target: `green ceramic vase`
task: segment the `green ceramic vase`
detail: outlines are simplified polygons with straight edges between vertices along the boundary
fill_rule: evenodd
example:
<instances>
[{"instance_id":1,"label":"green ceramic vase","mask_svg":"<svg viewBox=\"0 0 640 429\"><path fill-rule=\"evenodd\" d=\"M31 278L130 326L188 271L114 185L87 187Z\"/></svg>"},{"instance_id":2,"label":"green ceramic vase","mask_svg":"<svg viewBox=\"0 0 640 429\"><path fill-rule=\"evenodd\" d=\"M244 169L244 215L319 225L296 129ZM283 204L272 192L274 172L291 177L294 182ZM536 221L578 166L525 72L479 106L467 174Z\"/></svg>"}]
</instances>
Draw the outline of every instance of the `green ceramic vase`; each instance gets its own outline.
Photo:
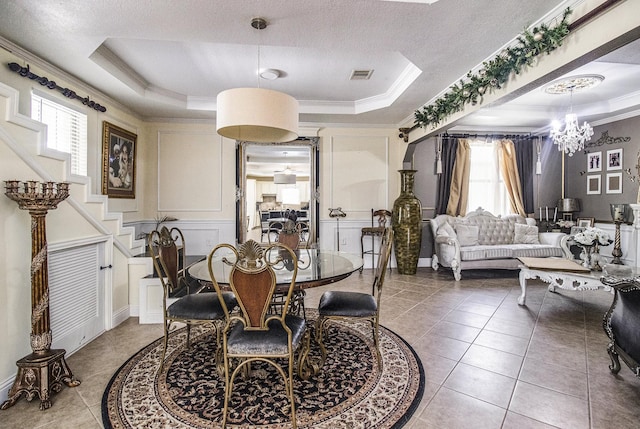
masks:
<instances>
[{"instance_id":1,"label":"green ceramic vase","mask_svg":"<svg viewBox=\"0 0 640 429\"><path fill-rule=\"evenodd\" d=\"M401 177L401 192L398 198L394 201L392 216L392 226L394 233L394 243L397 269L400 274L406 274L411 275L416 273L418 260L421 246L422 225L421 202L414 194L414 181L416 170L399 170Z\"/></svg>"}]
</instances>

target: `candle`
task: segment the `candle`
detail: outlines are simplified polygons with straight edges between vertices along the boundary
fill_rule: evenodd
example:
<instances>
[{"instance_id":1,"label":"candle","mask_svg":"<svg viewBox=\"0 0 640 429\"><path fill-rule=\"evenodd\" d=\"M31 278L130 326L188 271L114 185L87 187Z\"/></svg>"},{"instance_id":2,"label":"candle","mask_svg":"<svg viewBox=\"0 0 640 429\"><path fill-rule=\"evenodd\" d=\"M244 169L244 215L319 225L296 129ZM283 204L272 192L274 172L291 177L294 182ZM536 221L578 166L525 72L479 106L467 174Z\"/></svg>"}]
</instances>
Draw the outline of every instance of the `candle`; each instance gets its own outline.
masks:
<instances>
[{"instance_id":1,"label":"candle","mask_svg":"<svg viewBox=\"0 0 640 429\"><path fill-rule=\"evenodd\" d=\"M622 211L619 207L615 207L614 210L614 220L620 222L624 220L624 217Z\"/></svg>"},{"instance_id":2,"label":"candle","mask_svg":"<svg viewBox=\"0 0 640 429\"><path fill-rule=\"evenodd\" d=\"M542 208L540 205L539 210L539 220L542 221ZM640 196L640 193L639 194Z\"/></svg>"},{"instance_id":3,"label":"candle","mask_svg":"<svg viewBox=\"0 0 640 429\"><path fill-rule=\"evenodd\" d=\"M553 222L555 223L557 218L557 207L555 207Z\"/></svg>"},{"instance_id":4,"label":"candle","mask_svg":"<svg viewBox=\"0 0 640 429\"><path fill-rule=\"evenodd\" d=\"M548 210L548 206L545 206L546 217L545 218L548 223L549 217Z\"/></svg>"}]
</instances>

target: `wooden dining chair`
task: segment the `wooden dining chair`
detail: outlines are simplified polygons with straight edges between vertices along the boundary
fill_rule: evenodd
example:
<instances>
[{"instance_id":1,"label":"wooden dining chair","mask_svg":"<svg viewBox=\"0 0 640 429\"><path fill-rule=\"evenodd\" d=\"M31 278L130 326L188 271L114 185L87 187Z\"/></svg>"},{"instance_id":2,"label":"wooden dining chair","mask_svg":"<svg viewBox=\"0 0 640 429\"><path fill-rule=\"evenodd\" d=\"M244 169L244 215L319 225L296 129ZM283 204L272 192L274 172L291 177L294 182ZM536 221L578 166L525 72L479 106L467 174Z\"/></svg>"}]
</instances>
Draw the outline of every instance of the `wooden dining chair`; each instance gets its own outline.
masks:
<instances>
[{"instance_id":1,"label":"wooden dining chair","mask_svg":"<svg viewBox=\"0 0 640 429\"><path fill-rule=\"evenodd\" d=\"M272 244L263 249L257 241L249 240L237 249L229 244L221 244L215 247L208 256L209 271L214 288L222 300L223 292L213 270L212 261L219 257L230 266L228 283L238 302L240 311L233 313L223 304L226 322L223 331L223 356L225 391L222 427L226 427L235 378L242 371L250 373L251 364L260 361L273 366L282 377L285 391L290 403L292 427L297 428L293 384L294 356L303 342L306 330L306 323L304 318L287 313L294 288L297 271L297 259L295 253L289 248L279 243ZM293 261L290 281L286 287L285 302L281 312L276 314L272 305L272 298L276 291L276 277L273 266L281 263L284 254ZM283 360L287 362L285 367L281 364Z\"/></svg>"},{"instance_id":2,"label":"wooden dining chair","mask_svg":"<svg viewBox=\"0 0 640 429\"><path fill-rule=\"evenodd\" d=\"M227 292L220 295L214 292L206 292L190 294L177 298L174 302L168 305L171 292L176 289L175 285L179 282L181 278L178 274L179 261L181 257L176 242L177 238L184 242L183 236L178 228L168 229L164 227L159 231L155 230L150 235L149 246L155 271L159 278L163 287L163 315L164 333L163 350L159 370L163 369L171 328L174 323L179 322L186 324L187 333L185 346L190 347L190 333L192 325L209 324L213 327L216 339L220 345L220 331L218 325L222 325L225 317L222 301L225 309L233 309L236 305L236 301L232 293Z\"/></svg>"},{"instance_id":3,"label":"wooden dining chair","mask_svg":"<svg viewBox=\"0 0 640 429\"><path fill-rule=\"evenodd\" d=\"M383 235L385 228L389 227L391 223L392 213L385 209L379 209L377 210L371 209L371 226L362 228L361 231L361 256L364 260L365 254L370 254L372 258L372 266L374 266L375 260L375 256L379 254L379 248L375 247L376 237L379 238ZM365 237L371 237L371 248L365 251ZM361 268L359 272L363 272Z\"/></svg>"},{"instance_id":4,"label":"wooden dining chair","mask_svg":"<svg viewBox=\"0 0 640 429\"><path fill-rule=\"evenodd\" d=\"M327 358L327 351L324 342L328 322L336 320L366 320L371 323L377 359L378 367L382 369L382 361L379 349L379 322L380 302L386 269L390 258L393 239L393 232L388 226L383 232L380 247L380 254L374 276L371 294L351 291L327 291L322 294L318 308L319 316L316 323L316 340L320 347L323 361Z\"/></svg>"}]
</instances>

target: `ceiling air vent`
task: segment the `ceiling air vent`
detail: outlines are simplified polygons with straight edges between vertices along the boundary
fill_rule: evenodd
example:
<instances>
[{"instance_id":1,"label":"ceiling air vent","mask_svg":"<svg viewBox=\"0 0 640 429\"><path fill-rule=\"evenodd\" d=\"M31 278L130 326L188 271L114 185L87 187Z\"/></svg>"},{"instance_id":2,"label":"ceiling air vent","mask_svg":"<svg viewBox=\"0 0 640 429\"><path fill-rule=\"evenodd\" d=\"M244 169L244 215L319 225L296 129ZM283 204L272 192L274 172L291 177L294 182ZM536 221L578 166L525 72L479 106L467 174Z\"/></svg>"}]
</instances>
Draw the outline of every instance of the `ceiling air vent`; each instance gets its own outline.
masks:
<instances>
[{"instance_id":1,"label":"ceiling air vent","mask_svg":"<svg viewBox=\"0 0 640 429\"><path fill-rule=\"evenodd\" d=\"M353 70L350 77L350 80L369 80L373 72L373 70Z\"/></svg>"}]
</instances>

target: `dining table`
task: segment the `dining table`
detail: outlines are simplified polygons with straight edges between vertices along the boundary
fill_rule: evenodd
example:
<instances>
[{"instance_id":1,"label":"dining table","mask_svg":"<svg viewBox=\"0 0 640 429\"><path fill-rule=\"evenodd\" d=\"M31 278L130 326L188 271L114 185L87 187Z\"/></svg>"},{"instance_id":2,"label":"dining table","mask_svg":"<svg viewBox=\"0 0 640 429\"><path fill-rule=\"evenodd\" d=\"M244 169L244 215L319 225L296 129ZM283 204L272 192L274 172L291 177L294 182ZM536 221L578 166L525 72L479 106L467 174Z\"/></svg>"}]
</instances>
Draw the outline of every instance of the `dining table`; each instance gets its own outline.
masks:
<instances>
[{"instance_id":1,"label":"dining table","mask_svg":"<svg viewBox=\"0 0 640 429\"><path fill-rule=\"evenodd\" d=\"M296 251L298 269L295 284L296 291L329 284L342 280L361 268L364 263L362 256L346 252L314 248L303 248ZM276 277L277 289L281 291L287 288L291 281L293 270L292 262L285 259L273 267ZM224 254L213 257L212 264L212 269L217 281L221 285L227 285L232 266L223 261ZM188 270L190 276L202 282L211 282L207 259L204 259L191 265Z\"/></svg>"}]
</instances>

